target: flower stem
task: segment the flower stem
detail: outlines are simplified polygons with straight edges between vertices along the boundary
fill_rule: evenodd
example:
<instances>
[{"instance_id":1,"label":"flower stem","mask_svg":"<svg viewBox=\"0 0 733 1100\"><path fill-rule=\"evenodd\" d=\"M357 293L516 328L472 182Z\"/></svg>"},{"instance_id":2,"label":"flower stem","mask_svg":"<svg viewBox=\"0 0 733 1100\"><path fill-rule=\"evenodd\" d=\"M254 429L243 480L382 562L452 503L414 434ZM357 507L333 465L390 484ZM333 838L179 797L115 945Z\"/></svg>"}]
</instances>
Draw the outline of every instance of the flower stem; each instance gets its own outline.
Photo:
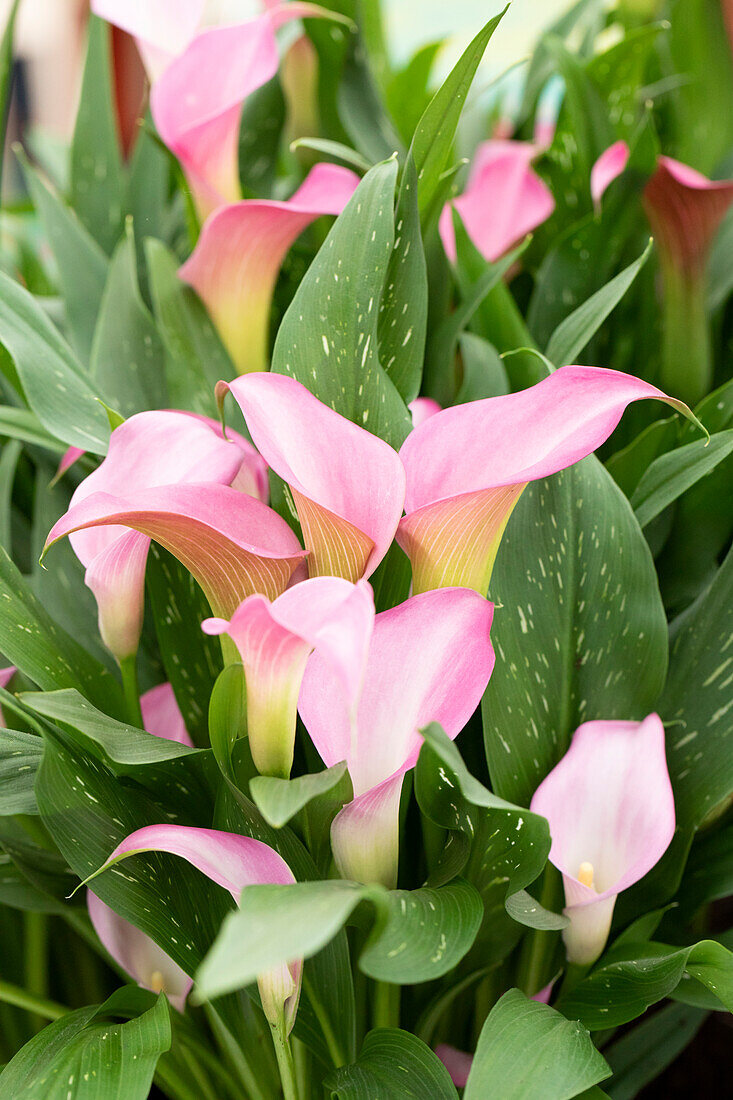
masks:
<instances>
[{"instance_id":1,"label":"flower stem","mask_svg":"<svg viewBox=\"0 0 733 1100\"><path fill-rule=\"evenodd\" d=\"M375 1027L395 1028L399 1027L400 999L401 989L399 985L382 981L377 981L374 986L373 1019Z\"/></svg>"},{"instance_id":2,"label":"flower stem","mask_svg":"<svg viewBox=\"0 0 733 1100\"><path fill-rule=\"evenodd\" d=\"M54 1020L59 1019L69 1013L71 1009L48 999L34 995L22 988L5 981L0 980L0 1001L36 1014L48 1020Z\"/></svg>"},{"instance_id":3,"label":"flower stem","mask_svg":"<svg viewBox=\"0 0 733 1100\"><path fill-rule=\"evenodd\" d=\"M663 352L660 385L668 393L685 401L693 407L712 387L712 362L709 327L706 309L704 273L682 272L672 259L662 260L663 286Z\"/></svg>"},{"instance_id":4,"label":"flower stem","mask_svg":"<svg viewBox=\"0 0 733 1100\"><path fill-rule=\"evenodd\" d=\"M24 955L25 985L30 995L44 998L47 991L48 951L47 926L47 918L44 913L28 911L24 914ZM37 1032L43 1025L43 1016L35 1013L32 1016L32 1026Z\"/></svg>"},{"instance_id":5,"label":"flower stem","mask_svg":"<svg viewBox=\"0 0 733 1100\"><path fill-rule=\"evenodd\" d=\"M289 1039L285 1032L284 1022L279 1025L271 1025L271 1029L274 1047L281 1079L284 1100L299 1100L299 1093L292 1050Z\"/></svg>"},{"instance_id":6,"label":"flower stem","mask_svg":"<svg viewBox=\"0 0 733 1100\"><path fill-rule=\"evenodd\" d=\"M131 724L144 729L140 702L137 669L137 654L135 653L119 661L128 720Z\"/></svg>"}]
</instances>

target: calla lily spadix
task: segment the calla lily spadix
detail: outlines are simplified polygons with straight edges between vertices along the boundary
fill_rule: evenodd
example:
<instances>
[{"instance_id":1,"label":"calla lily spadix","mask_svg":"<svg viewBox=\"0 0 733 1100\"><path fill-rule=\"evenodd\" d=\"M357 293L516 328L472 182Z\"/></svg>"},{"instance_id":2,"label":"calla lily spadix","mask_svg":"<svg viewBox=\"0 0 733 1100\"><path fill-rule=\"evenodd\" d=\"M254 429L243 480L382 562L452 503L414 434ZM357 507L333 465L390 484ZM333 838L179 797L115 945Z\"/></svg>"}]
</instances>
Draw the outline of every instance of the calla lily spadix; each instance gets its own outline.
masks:
<instances>
[{"instance_id":1,"label":"calla lily spadix","mask_svg":"<svg viewBox=\"0 0 733 1100\"><path fill-rule=\"evenodd\" d=\"M522 490L531 481L544 478L586 457L611 435L628 403L645 398L661 399L685 415L691 415L685 405L638 378L603 368L564 366L528 390L471 402L437 412L410 434L399 452L407 474L406 513L398 528L397 540L412 562L414 592L447 586L467 586L485 595L503 531Z\"/></svg>"},{"instance_id":2,"label":"calla lily spadix","mask_svg":"<svg viewBox=\"0 0 733 1100\"><path fill-rule=\"evenodd\" d=\"M229 383L221 382L216 386L219 403L230 390L244 414L253 442L269 466L290 486L302 529L310 576L335 575L354 582L373 573L391 545L403 508L406 478L398 455L389 445L325 405L296 380L284 375L256 372Z\"/></svg>"},{"instance_id":3,"label":"calla lily spadix","mask_svg":"<svg viewBox=\"0 0 733 1100\"><path fill-rule=\"evenodd\" d=\"M493 138L479 146L471 170L466 188L460 196L446 205L440 215L439 230L445 251L451 262L457 259L452 209L456 209L472 242L487 261L494 262L552 214L555 206L554 199L548 187L532 169L531 162L541 152L533 143Z\"/></svg>"},{"instance_id":4,"label":"calla lily spadix","mask_svg":"<svg viewBox=\"0 0 733 1100\"><path fill-rule=\"evenodd\" d=\"M155 851L176 855L186 860L215 883L230 893L237 903L244 887L257 884L293 884L295 879L288 865L279 854L263 842L237 834L185 826L161 824L140 828L123 840L93 877L124 859L138 853ZM272 1028L282 1028L289 1034L295 1020L300 992L303 960L296 960L259 976L258 984L263 1010Z\"/></svg>"},{"instance_id":5,"label":"calla lily spadix","mask_svg":"<svg viewBox=\"0 0 733 1100\"><path fill-rule=\"evenodd\" d=\"M136 414L113 431L106 459L77 487L68 510L50 531L44 551L57 539L69 535L73 549L86 568L86 580L98 603L100 633L105 643L120 662L136 652L142 624L145 568L150 537L161 543L182 561L198 580L217 614L230 615L246 595L262 590L273 598L283 591L303 553L292 531L280 517L260 501L229 485L242 477L243 452L236 442L226 440L204 420L185 414L161 411Z\"/></svg>"},{"instance_id":6,"label":"calla lily spadix","mask_svg":"<svg viewBox=\"0 0 733 1100\"><path fill-rule=\"evenodd\" d=\"M473 713L490 678L495 658L489 636L494 606L470 590L453 588L422 594L376 616L361 692L355 710L348 705L341 678L325 655L316 650L306 666L297 709L317 750L327 767L346 759L355 797L334 819L331 831L332 851L342 876L366 883L379 882L391 889L397 883L399 804L404 774L415 765L423 741L419 731L433 720L441 724L450 738L455 738Z\"/></svg>"},{"instance_id":7,"label":"calla lily spadix","mask_svg":"<svg viewBox=\"0 0 733 1100\"><path fill-rule=\"evenodd\" d=\"M674 798L666 764L664 728L659 717L653 713L642 722L590 721L578 727L568 752L539 786L531 801L530 810L548 819L552 842L549 860L562 872L569 925L563 932L569 962L586 967L599 957L607 940L617 895L641 879L658 862L670 843L675 830Z\"/></svg>"},{"instance_id":8,"label":"calla lily spadix","mask_svg":"<svg viewBox=\"0 0 733 1100\"><path fill-rule=\"evenodd\" d=\"M206 220L194 251L179 271L180 277L194 287L206 305L220 335L230 354L239 374L267 369L270 310L273 290L282 261L296 238L317 217L327 214L339 215L360 181L354 172L336 165L318 163L288 201L245 200L220 207Z\"/></svg>"},{"instance_id":9,"label":"calla lily spadix","mask_svg":"<svg viewBox=\"0 0 733 1100\"><path fill-rule=\"evenodd\" d=\"M304 581L287 590L272 603L261 595L253 595L244 600L230 621L211 619L204 622L203 629L210 634L228 633L235 643L243 662L246 685L247 732L254 763L261 774L289 777L292 765L299 690L308 658L314 650L322 656L339 680L348 708L353 708L362 685L367 653L374 622L374 600L370 585L364 580L355 585L337 577L320 577Z\"/></svg>"}]
</instances>

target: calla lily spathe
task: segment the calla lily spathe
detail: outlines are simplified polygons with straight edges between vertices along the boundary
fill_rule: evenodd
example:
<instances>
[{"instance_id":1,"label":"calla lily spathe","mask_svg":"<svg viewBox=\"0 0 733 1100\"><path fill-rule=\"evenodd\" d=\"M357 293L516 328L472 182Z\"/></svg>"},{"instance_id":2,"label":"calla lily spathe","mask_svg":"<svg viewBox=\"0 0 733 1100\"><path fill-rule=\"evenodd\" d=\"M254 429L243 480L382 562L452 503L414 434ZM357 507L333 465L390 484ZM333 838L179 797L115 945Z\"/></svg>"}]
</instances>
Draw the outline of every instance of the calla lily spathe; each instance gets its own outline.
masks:
<instances>
[{"instance_id":1,"label":"calla lily spathe","mask_svg":"<svg viewBox=\"0 0 733 1100\"><path fill-rule=\"evenodd\" d=\"M549 860L562 872L566 902L565 914L571 923L563 932L569 962L588 966L598 958L606 944L617 895L645 876L667 850L675 830L674 799L666 763L664 729L660 718L654 713L641 722L593 721L581 725L574 735L568 752L539 786L532 799L530 809L548 820L552 842Z\"/></svg>"},{"instance_id":2,"label":"calla lily spathe","mask_svg":"<svg viewBox=\"0 0 733 1100\"><path fill-rule=\"evenodd\" d=\"M310 576L335 575L354 582L373 573L391 545L403 508L406 478L399 456L389 445L325 405L296 380L282 374L256 373L216 386L220 402L230 390L242 410L253 441L268 465L290 486L302 529Z\"/></svg>"},{"instance_id":3,"label":"calla lily spathe","mask_svg":"<svg viewBox=\"0 0 733 1100\"><path fill-rule=\"evenodd\" d=\"M176 555L198 580L217 614L231 614L246 595L261 590L275 598L284 588L304 554L291 530L272 510L248 494L230 486L244 478L258 486L258 469L250 465L251 455L200 418L188 414L162 411L136 414L113 431L106 459L76 489L68 511L55 525L47 538L46 549L59 538L69 535L73 549L86 568L86 582L97 599L101 638L119 661L136 653L142 624L145 566L151 537Z\"/></svg>"},{"instance_id":4,"label":"calla lily spathe","mask_svg":"<svg viewBox=\"0 0 733 1100\"><path fill-rule=\"evenodd\" d=\"M409 403L408 407L412 417L413 428L417 428L426 420L433 415L441 411L442 407L438 402L431 398L427 397L418 397Z\"/></svg>"},{"instance_id":5,"label":"calla lily spathe","mask_svg":"<svg viewBox=\"0 0 733 1100\"><path fill-rule=\"evenodd\" d=\"M531 162L541 152L534 144L506 139L493 139L478 146L465 191L445 206L440 216L439 229L445 251L451 261L456 260L456 246L452 212L453 208L460 214L465 228L474 245L487 261L494 262L552 214L555 204L551 191L531 167Z\"/></svg>"},{"instance_id":6,"label":"calla lily spathe","mask_svg":"<svg viewBox=\"0 0 733 1100\"><path fill-rule=\"evenodd\" d=\"M591 196L595 206L599 206L603 195L608 187L625 169L630 156L630 150L626 141L620 140L608 147L598 158L591 169L590 180Z\"/></svg>"},{"instance_id":7,"label":"calla lily spathe","mask_svg":"<svg viewBox=\"0 0 733 1100\"><path fill-rule=\"evenodd\" d=\"M289 777L292 765L299 690L307 661L313 651L320 653L339 681L349 710L353 708L362 685L367 653L374 622L374 602L371 587L364 580L355 585L337 577L320 577L304 581L289 589L271 603L263 595L253 595L244 600L230 621L211 619L204 622L203 629L210 634L227 633L235 643L243 662L246 685L247 732L254 763L261 774Z\"/></svg>"},{"instance_id":8,"label":"calla lily spathe","mask_svg":"<svg viewBox=\"0 0 733 1100\"><path fill-rule=\"evenodd\" d=\"M294 241L313 220L322 215L339 215L360 181L354 172L336 165L319 164L314 167L298 190L286 201L246 200L220 207L206 220L194 251L179 271L180 277L196 289L206 306L239 374L267 370L270 311L273 290L282 261Z\"/></svg>"},{"instance_id":9,"label":"calla lily spathe","mask_svg":"<svg viewBox=\"0 0 733 1100\"><path fill-rule=\"evenodd\" d=\"M450 738L456 737L476 708L493 670L494 652L489 638L494 606L470 590L453 588L422 594L376 616L361 692L355 710L349 708L340 678L325 656L316 650L306 666L299 699L299 713L317 750L327 767L346 760L355 797L334 819L331 832L333 854L342 876L364 882L380 882L391 889L396 884L400 793L405 773L415 765L423 741L418 731L432 721L440 722Z\"/></svg>"},{"instance_id":10,"label":"calla lily spathe","mask_svg":"<svg viewBox=\"0 0 733 1100\"><path fill-rule=\"evenodd\" d=\"M435 413L409 435L399 452L407 475L405 511L396 539L412 562L414 592L446 586L465 586L486 594L499 544L510 514L526 484L555 473L587 456L611 435L628 403L645 398L658 398L687 415L687 407L639 378L602 368L567 365L532 387L517 393L470 402Z\"/></svg>"},{"instance_id":11,"label":"calla lily spathe","mask_svg":"<svg viewBox=\"0 0 733 1100\"><path fill-rule=\"evenodd\" d=\"M171 683L165 682L141 694L140 701L144 729L155 736L191 747L193 743L186 729L183 717L178 706Z\"/></svg>"},{"instance_id":12,"label":"calla lily spathe","mask_svg":"<svg viewBox=\"0 0 733 1100\"><path fill-rule=\"evenodd\" d=\"M263 842L237 834L184 826L160 824L144 827L132 833L119 844L96 874L130 856L143 852L163 852L182 857L217 884L229 892L237 903L243 889L253 884L293 884L295 879L289 867L279 854ZM292 1029L299 1000L302 972L302 960L296 960L259 976L258 985L263 1009L270 1024L277 1028L283 1026L287 1034Z\"/></svg>"}]
</instances>

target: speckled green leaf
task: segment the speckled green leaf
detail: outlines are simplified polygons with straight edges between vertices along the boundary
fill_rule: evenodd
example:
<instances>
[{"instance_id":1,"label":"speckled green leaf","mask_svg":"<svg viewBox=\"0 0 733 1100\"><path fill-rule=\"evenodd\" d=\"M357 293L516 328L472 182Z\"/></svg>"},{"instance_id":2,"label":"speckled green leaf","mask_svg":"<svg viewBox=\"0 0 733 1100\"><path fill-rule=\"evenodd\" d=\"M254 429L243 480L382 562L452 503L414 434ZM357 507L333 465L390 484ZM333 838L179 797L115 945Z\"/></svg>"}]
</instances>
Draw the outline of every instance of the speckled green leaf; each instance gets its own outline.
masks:
<instances>
[{"instance_id":1,"label":"speckled green leaf","mask_svg":"<svg viewBox=\"0 0 733 1100\"><path fill-rule=\"evenodd\" d=\"M586 1029L576 1022L565 1018L553 1008L528 999L517 989L510 989L493 1007L482 1030L464 1094L465 1100L484 1100L493 1094L505 1100L568 1100L610 1076L611 1072L602 1055L596 1050Z\"/></svg>"},{"instance_id":2,"label":"speckled green leaf","mask_svg":"<svg viewBox=\"0 0 733 1100\"><path fill-rule=\"evenodd\" d=\"M558 1001L558 1009L568 1017L579 1020L590 1030L599 1030L622 1025L639 1016L651 1005L670 995L688 978L694 978L713 993L721 1005L733 1012L733 954L715 940L704 940L694 945L680 948L657 943L627 944L611 950L595 967L588 977Z\"/></svg>"},{"instance_id":3,"label":"speckled green leaf","mask_svg":"<svg viewBox=\"0 0 733 1100\"><path fill-rule=\"evenodd\" d=\"M41 1096L46 1100L97 1100L124 1096L126 1100L146 1100L149 1094L158 1057L171 1046L171 1029L168 1002L161 994L150 1009L122 1023L110 1021L117 1015L116 1006L121 990L102 1006L79 1009L48 1025L19 1051L0 1075L0 1094L18 1100L35 1100Z\"/></svg>"},{"instance_id":4,"label":"speckled green leaf","mask_svg":"<svg viewBox=\"0 0 733 1100\"><path fill-rule=\"evenodd\" d=\"M123 705L121 688L111 674L88 654L79 644L54 622L36 598L4 550L0 549L0 650L8 662L15 665L45 691L60 688L75 688L93 703L100 705L109 713L120 713Z\"/></svg>"},{"instance_id":5,"label":"speckled green leaf","mask_svg":"<svg viewBox=\"0 0 733 1100\"><path fill-rule=\"evenodd\" d=\"M503 796L526 805L541 780L566 751L571 735L581 722L595 718L641 719L655 707L664 682L667 660L666 622L650 552L628 502L596 458L590 457L572 468L528 487L517 505L500 547L489 594L498 606L491 634L498 660L482 703L486 748L494 789Z\"/></svg>"},{"instance_id":6,"label":"speckled green leaf","mask_svg":"<svg viewBox=\"0 0 733 1100\"><path fill-rule=\"evenodd\" d=\"M122 231L126 184L123 170L121 149L116 127L113 99L110 26L102 20L93 15L89 21L88 44L79 105L71 147L70 174L72 207L93 237L105 252L111 253Z\"/></svg>"},{"instance_id":7,"label":"speckled green leaf","mask_svg":"<svg viewBox=\"0 0 733 1100\"><path fill-rule=\"evenodd\" d=\"M682 617L672 643L669 674L660 709L667 724L667 757L674 788L678 823L697 825L710 815L728 806L733 786L733 646L733 550L730 550L714 581Z\"/></svg>"},{"instance_id":8,"label":"speckled green leaf","mask_svg":"<svg viewBox=\"0 0 733 1100\"><path fill-rule=\"evenodd\" d=\"M64 303L70 338L78 355L84 363L89 363L95 326L109 267L108 258L75 214L65 204L38 171L32 168L22 151L17 152L26 182L57 264L59 287Z\"/></svg>"},{"instance_id":9,"label":"speckled green leaf","mask_svg":"<svg viewBox=\"0 0 733 1100\"><path fill-rule=\"evenodd\" d=\"M351 420L398 447L411 429L411 419L401 396L382 365L378 343L378 324L387 268L395 240L393 205L398 163L394 159L377 165L365 176L304 276L278 331L273 354L272 370L297 378L321 400Z\"/></svg>"},{"instance_id":10,"label":"speckled green leaf","mask_svg":"<svg viewBox=\"0 0 733 1100\"><path fill-rule=\"evenodd\" d=\"M247 887L241 896L239 908L225 920L221 933L196 976L200 996L212 996L244 987L254 980L257 974L294 958L312 956L334 937L362 901L373 903L377 918L358 964L365 973L381 980L402 983L420 982L439 977L455 966L470 948L480 925L482 910L479 894L469 884L457 882L438 890L388 891L379 886L362 886L353 882L335 881L303 882L288 886L267 885Z\"/></svg>"},{"instance_id":11,"label":"speckled green leaf","mask_svg":"<svg viewBox=\"0 0 733 1100\"><path fill-rule=\"evenodd\" d=\"M33 788L35 777L43 752L43 744L42 739L34 735L2 728L0 732L0 815L13 814L36 814L37 810Z\"/></svg>"},{"instance_id":12,"label":"speckled green leaf","mask_svg":"<svg viewBox=\"0 0 733 1100\"><path fill-rule=\"evenodd\" d=\"M91 361L91 373L107 402L126 416L148 409L165 408L168 403L165 377L163 344L153 319L142 300L137 280L137 263L134 239L130 228L115 250L110 266L94 337Z\"/></svg>"},{"instance_id":13,"label":"speckled green leaf","mask_svg":"<svg viewBox=\"0 0 733 1100\"><path fill-rule=\"evenodd\" d=\"M733 452L733 428L717 433L708 439L700 439L658 457L645 471L631 498L631 502L641 526L646 526L669 505L713 470Z\"/></svg>"},{"instance_id":14,"label":"speckled green leaf","mask_svg":"<svg viewBox=\"0 0 733 1100\"><path fill-rule=\"evenodd\" d=\"M344 778L346 771L346 762L340 762L322 771L297 777L293 779L283 779L267 776L257 776L250 781L250 793L255 803L265 819L272 826L278 828L285 824L297 813L313 799L332 790Z\"/></svg>"},{"instance_id":15,"label":"speckled green leaf","mask_svg":"<svg viewBox=\"0 0 733 1100\"><path fill-rule=\"evenodd\" d=\"M16 388L20 388L28 404L46 430L63 442L99 454L106 453L109 436L109 426L107 416L98 399L100 395L79 365L71 350L31 294L9 277L0 272L0 341L12 361L7 369L4 363L0 365Z\"/></svg>"},{"instance_id":16,"label":"speckled green leaf","mask_svg":"<svg viewBox=\"0 0 733 1100\"><path fill-rule=\"evenodd\" d=\"M432 1050L418 1037L400 1029L378 1028L367 1035L356 1062L341 1067L326 1080L325 1087L330 1100L390 1100L399 1096L405 1100L457 1100L458 1094L445 1067Z\"/></svg>"}]
</instances>

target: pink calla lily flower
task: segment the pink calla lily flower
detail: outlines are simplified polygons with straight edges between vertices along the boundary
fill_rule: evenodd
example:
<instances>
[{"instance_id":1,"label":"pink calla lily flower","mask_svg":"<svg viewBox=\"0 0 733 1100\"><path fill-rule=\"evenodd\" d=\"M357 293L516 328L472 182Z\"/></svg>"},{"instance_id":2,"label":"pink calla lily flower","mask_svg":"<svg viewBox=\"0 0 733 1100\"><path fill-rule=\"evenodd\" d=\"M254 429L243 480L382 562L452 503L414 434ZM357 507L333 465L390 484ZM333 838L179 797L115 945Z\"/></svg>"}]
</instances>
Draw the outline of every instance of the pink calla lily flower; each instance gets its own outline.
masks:
<instances>
[{"instance_id":1,"label":"pink calla lily flower","mask_svg":"<svg viewBox=\"0 0 733 1100\"><path fill-rule=\"evenodd\" d=\"M569 925L563 932L569 962L586 967L599 957L607 940L617 895L645 876L667 850L675 830L675 812L673 794L666 763L664 729L660 718L654 713L641 722L593 721L581 725L574 735L568 752L537 788L529 808L549 821L552 843L549 860L562 872Z\"/></svg>"},{"instance_id":2,"label":"pink calla lily flower","mask_svg":"<svg viewBox=\"0 0 733 1100\"><path fill-rule=\"evenodd\" d=\"M661 400L689 416L688 407L636 377L601 368L565 366L525 391L471 402L437 412L408 436L399 453L407 473L406 515L400 522L396 539L412 562L414 592L445 586L467 586L485 595L503 531L520 494L528 482L547 477L587 456L611 435L628 403L649 397ZM460 446L460 461L455 460Z\"/></svg>"},{"instance_id":3,"label":"pink calla lily flower","mask_svg":"<svg viewBox=\"0 0 733 1100\"><path fill-rule=\"evenodd\" d=\"M231 613L246 594L266 590L273 598L283 590L303 553L288 525L260 501L229 486L245 477L257 484L257 467L251 465L251 454L222 436L206 419L166 411L136 414L113 431L106 459L76 489L69 509L50 532L45 548L62 536L70 536L74 551L86 568L86 580L98 603L100 636L120 662L136 652L142 624L145 568L150 537L157 540L181 560L197 578L218 613Z\"/></svg>"},{"instance_id":4,"label":"pink calla lily flower","mask_svg":"<svg viewBox=\"0 0 733 1100\"><path fill-rule=\"evenodd\" d=\"M412 417L413 424L413 428L417 428L430 417L442 410L442 406L432 398L426 397L418 397L409 403L408 407Z\"/></svg>"},{"instance_id":5,"label":"pink calla lily flower","mask_svg":"<svg viewBox=\"0 0 733 1100\"><path fill-rule=\"evenodd\" d=\"M141 694L140 703L144 728L153 735L191 747L193 743L187 731L171 683L165 682Z\"/></svg>"},{"instance_id":6,"label":"pink calla lily flower","mask_svg":"<svg viewBox=\"0 0 733 1100\"><path fill-rule=\"evenodd\" d=\"M101 942L112 957L134 981L142 987L156 993L164 992L172 1005L182 1014L193 981L174 960L147 935L134 925L117 914L92 892L87 890L87 907L92 924Z\"/></svg>"},{"instance_id":7,"label":"pink calla lily flower","mask_svg":"<svg viewBox=\"0 0 733 1100\"><path fill-rule=\"evenodd\" d=\"M344 697L352 709L362 685L368 648L374 622L374 602L371 587L364 580L355 585L337 577L319 577L296 584L271 603L263 595L253 595L244 600L230 621L211 619L204 622L203 629L210 634L228 633L235 643L243 662L246 685L247 730L254 763L261 774L289 777L292 765L299 690L308 658L314 650L321 654L340 682Z\"/></svg>"},{"instance_id":8,"label":"pink calla lily flower","mask_svg":"<svg viewBox=\"0 0 733 1100\"><path fill-rule=\"evenodd\" d=\"M289 867L279 854L263 842L237 834L185 826L160 824L144 827L133 832L119 844L96 874L134 854L151 851L168 853L183 858L225 890L238 902L243 889L253 884L293 884L295 879ZM259 976L258 984L263 1010L272 1027L283 1026L288 1034L292 1028L298 1005L302 974L302 960L296 960Z\"/></svg>"},{"instance_id":9,"label":"pink calla lily flower","mask_svg":"<svg viewBox=\"0 0 733 1100\"><path fill-rule=\"evenodd\" d=\"M450 1045L441 1043L435 1047L435 1053L446 1068L454 1085L458 1088L465 1088L473 1062L473 1056Z\"/></svg>"},{"instance_id":10,"label":"pink calla lily flower","mask_svg":"<svg viewBox=\"0 0 733 1100\"><path fill-rule=\"evenodd\" d=\"M447 256L455 263L456 249L452 209L457 210L473 243L487 261L494 262L551 215L555 207L554 199L549 189L531 167L531 162L541 151L533 144L505 139L492 139L479 146L471 170L465 192L445 206L439 219L439 230Z\"/></svg>"},{"instance_id":11,"label":"pink calla lily flower","mask_svg":"<svg viewBox=\"0 0 733 1100\"><path fill-rule=\"evenodd\" d=\"M310 576L335 575L354 582L373 573L390 547L402 512L406 477L398 454L386 443L323 404L298 381L282 374L256 373L217 386L219 401L230 390L241 408L253 440L266 462L290 487L301 524L308 558Z\"/></svg>"},{"instance_id":12,"label":"pink calla lily flower","mask_svg":"<svg viewBox=\"0 0 733 1100\"><path fill-rule=\"evenodd\" d=\"M271 9L251 22L205 29L195 36L183 53L173 60L154 84L151 93L151 111L160 136L181 163L196 198L200 211L204 216L226 202L233 202L241 197L238 172L238 144L241 109L245 99L274 76L278 69L279 57L275 32L278 26L293 18L324 16L333 18L333 14L313 4L293 2Z\"/></svg>"},{"instance_id":13,"label":"pink calla lily flower","mask_svg":"<svg viewBox=\"0 0 733 1100\"><path fill-rule=\"evenodd\" d=\"M595 206L599 206L602 196L609 185L624 172L629 160L630 150L626 141L620 140L610 146L600 155L591 169L590 182L591 197Z\"/></svg>"},{"instance_id":14,"label":"pink calla lily flower","mask_svg":"<svg viewBox=\"0 0 733 1100\"><path fill-rule=\"evenodd\" d=\"M295 240L311 222L321 215L339 215L360 181L354 172L336 165L318 163L288 201L245 200L218 208L206 221L194 251L179 271L180 277L194 287L204 302L240 374L267 369L270 310L273 291L282 260Z\"/></svg>"},{"instance_id":15,"label":"pink calla lily flower","mask_svg":"<svg viewBox=\"0 0 733 1100\"><path fill-rule=\"evenodd\" d=\"M409 598L406 602L376 616L360 698L355 710L350 711L340 678L329 661L317 650L311 657L304 673L298 708L313 743L327 767L346 759L356 797L337 814L331 829L332 850L342 876L364 882L380 882L391 889L397 883L399 804L404 774L415 765L422 743L419 729L436 720L452 739L457 736L477 706L492 672L495 655L489 638L494 606L468 589L446 589Z\"/></svg>"},{"instance_id":16,"label":"pink calla lily flower","mask_svg":"<svg viewBox=\"0 0 733 1100\"><path fill-rule=\"evenodd\" d=\"M92 0L91 9L94 14L120 28L135 38L151 80L161 74L174 57L182 53L190 43L203 21L207 0Z\"/></svg>"}]
</instances>

